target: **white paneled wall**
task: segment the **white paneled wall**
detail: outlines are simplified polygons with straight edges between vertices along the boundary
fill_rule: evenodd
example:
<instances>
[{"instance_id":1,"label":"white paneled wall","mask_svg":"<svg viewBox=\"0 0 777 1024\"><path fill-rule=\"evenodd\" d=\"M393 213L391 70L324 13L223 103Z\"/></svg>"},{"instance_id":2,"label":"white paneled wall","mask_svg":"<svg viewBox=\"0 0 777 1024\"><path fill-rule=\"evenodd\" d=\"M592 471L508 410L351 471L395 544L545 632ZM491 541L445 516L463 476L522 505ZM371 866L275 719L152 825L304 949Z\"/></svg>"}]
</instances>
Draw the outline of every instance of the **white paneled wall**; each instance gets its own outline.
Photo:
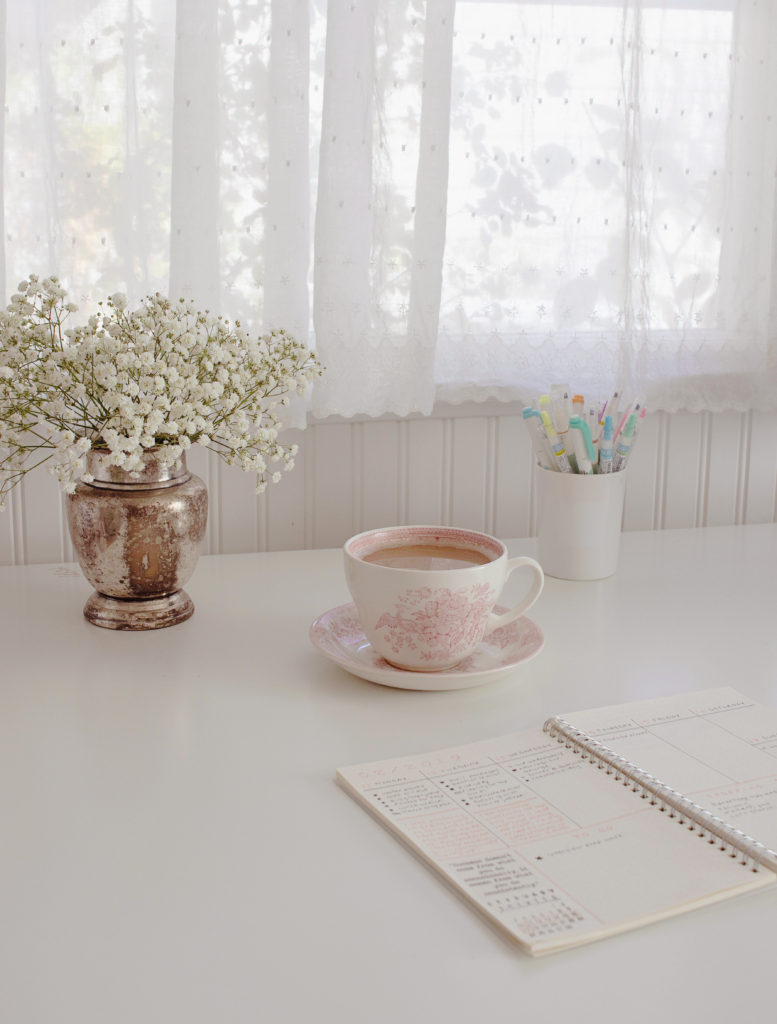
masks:
<instances>
[{"instance_id":1,"label":"white paneled wall","mask_svg":"<svg viewBox=\"0 0 777 1024\"><path fill-rule=\"evenodd\" d=\"M424 418L349 422L322 422L288 437L301 445L295 469L260 497L254 496L252 479L225 467L206 452L196 451L189 464L209 485L210 511L205 553L224 553L339 546L349 535L375 526L414 522L452 524L480 529L504 538L530 536L536 532L530 443L520 416L491 409ZM645 419L630 465L624 521L626 530L677 528L776 521L777 517L777 413L655 414ZM0 514L0 565L72 561L74 556L67 532L63 501L51 476L38 470L12 493L6 512Z\"/></svg>"}]
</instances>

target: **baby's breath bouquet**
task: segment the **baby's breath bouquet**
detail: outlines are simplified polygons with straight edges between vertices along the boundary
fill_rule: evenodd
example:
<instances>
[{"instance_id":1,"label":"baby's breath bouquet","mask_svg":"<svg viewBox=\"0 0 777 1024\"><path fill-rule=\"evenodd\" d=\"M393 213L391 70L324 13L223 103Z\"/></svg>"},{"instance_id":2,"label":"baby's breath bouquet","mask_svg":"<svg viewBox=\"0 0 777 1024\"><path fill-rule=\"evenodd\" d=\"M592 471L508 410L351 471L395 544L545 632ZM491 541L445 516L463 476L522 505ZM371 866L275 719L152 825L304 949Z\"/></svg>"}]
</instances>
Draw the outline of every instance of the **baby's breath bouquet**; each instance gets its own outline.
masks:
<instances>
[{"instance_id":1,"label":"baby's breath bouquet","mask_svg":"<svg viewBox=\"0 0 777 1024\"><path fill-rule=\"evenodd\" d=\"M143 466L143 454L154 447L163 465L173 465L194 443L211 448L229 464L256 474L258 493L293 465L297 446L280 443L277 408L288 404L290 393L304 393L310 381L321 373L320 365L308 348L280 329L254 339L238 324L196 309L191 302L150 295L131 311L123 294L111 295L82 326L69 326L77 307L69 301L57 278L29 275L0 316L0 510L9 491L34 467L47 461L66 492L72 492L78 480L91 481L85 470L85 454L93 449L104 453L104 462L134 474Z\"/></svg>"}]
</instances>

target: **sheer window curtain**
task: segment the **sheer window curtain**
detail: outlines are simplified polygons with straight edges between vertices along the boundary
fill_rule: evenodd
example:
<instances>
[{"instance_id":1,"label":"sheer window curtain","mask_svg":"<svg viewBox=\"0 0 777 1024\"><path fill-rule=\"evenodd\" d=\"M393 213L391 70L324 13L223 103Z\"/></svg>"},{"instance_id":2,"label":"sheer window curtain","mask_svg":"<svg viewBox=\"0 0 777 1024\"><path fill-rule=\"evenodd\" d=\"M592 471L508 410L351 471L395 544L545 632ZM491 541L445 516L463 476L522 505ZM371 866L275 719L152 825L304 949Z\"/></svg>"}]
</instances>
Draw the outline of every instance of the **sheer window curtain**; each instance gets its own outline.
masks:
<instances>
[{"instance_id":1,"label":"sheer window curtain","mask_svg":"<svg viewBox=\"0 0 777 1024\"><path fill-rule=\"evenodd\" d=\"M777 166L777 5L729 0L589 0L501 2L466 0L409 5L388 2L330 3L316 246L316 336L325 361L337 369L320 388L313 408L320 414L430 411L434 400L531 400L557 380L603 396L616 385L642 396L654 410L772 408L775 403L775 170Z\"/></svg>"},{"instance_id":2,"label":"sheer window curtain","mask_svg":"<svg viewBox=\"0 0 777 1024\"><path fill-rule=\"evenodd\" d=\"M30 271L57 274L84 309L115 289L125 291L132 302L155 290L189 297L259 330L281 325L307 341L309 333L310 195L310 5L253 0L4 0L4 80L6 93L3 141L6 292Z\"/></svg>"},{"instance_id":3,"label":"sheer window curtain","mask_svg":"<svg viewBox=\"0 0 777 1024\"><path fill-rule=\"evenodd\" d=\"M655 410L773 408L775 404L775 170L777 166L777 6L764 0L518 0L24 0L0 0L5 98L1 114L5 296L27 272L57 273L84 310L107 293L123 289L133 302L153 290L185 295L259 330L281 325L317 345L328 371L312 398L315 416L431 412L435 401L528 400L559 379L602 395L617 383L642 395Z\"/></svg>"}]
</instances>

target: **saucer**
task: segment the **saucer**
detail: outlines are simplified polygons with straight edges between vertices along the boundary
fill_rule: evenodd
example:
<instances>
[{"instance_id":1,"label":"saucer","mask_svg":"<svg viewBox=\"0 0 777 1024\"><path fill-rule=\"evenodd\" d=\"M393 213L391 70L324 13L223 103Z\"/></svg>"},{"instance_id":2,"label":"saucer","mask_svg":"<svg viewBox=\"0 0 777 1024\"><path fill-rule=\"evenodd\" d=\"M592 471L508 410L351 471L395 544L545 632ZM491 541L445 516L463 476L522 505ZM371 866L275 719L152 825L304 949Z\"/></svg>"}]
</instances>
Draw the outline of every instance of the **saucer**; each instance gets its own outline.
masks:
<instances>
[{"instance_id":1,"label":"saucer","mask_svg":"<svg viewBox=\"0 0 777 1024\"><path fill-rule=\"evenodd\" d=\"M312 623L309 634L312 644L328 658L353 675L372 682L398 688L429 691L460 689L482 685L510 674L519 664L529 660L539 653L544 644L544 636L540 628L525 616L506 626L500 627L484 638L472 654L450 670L435 672L417 672L396 668L375 652L366 637L352 602L327 611ZM507 609L497 605L493 610L498 614L506 613Z\"/></svg>"}]
</instances>

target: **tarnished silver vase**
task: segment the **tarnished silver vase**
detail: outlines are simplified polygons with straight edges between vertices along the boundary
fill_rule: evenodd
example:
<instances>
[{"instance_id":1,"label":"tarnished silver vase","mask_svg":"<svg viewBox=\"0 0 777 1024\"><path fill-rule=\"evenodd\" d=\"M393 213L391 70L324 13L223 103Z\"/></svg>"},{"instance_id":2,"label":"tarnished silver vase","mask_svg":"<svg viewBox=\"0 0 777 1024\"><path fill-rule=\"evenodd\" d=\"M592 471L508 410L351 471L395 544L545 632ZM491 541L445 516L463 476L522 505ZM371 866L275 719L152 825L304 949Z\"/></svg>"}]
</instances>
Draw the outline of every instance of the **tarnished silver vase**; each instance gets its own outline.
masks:
<instances>
[{"instance_id":1,"label":"tarnished silver vase","mask_svg":"<svg viewBox=\"0 0 777 1024\"><path fill-rule=\"evenodd\" d=\"M162 465L154 448L144 455L144 465L138 476L106 463L99 450L87 453L87 470L94 478L91 483L80 482L68 499L68 528L82 571L95 590L84 606L84 616L95 625L118 630L147 630L170 626L188 619L194 612L194 604L183 588L197 565L200 544L206 529L208 506L207 488L202 479L187 470L185 455L172 467Z\"/></svg>"}]
</instances>

